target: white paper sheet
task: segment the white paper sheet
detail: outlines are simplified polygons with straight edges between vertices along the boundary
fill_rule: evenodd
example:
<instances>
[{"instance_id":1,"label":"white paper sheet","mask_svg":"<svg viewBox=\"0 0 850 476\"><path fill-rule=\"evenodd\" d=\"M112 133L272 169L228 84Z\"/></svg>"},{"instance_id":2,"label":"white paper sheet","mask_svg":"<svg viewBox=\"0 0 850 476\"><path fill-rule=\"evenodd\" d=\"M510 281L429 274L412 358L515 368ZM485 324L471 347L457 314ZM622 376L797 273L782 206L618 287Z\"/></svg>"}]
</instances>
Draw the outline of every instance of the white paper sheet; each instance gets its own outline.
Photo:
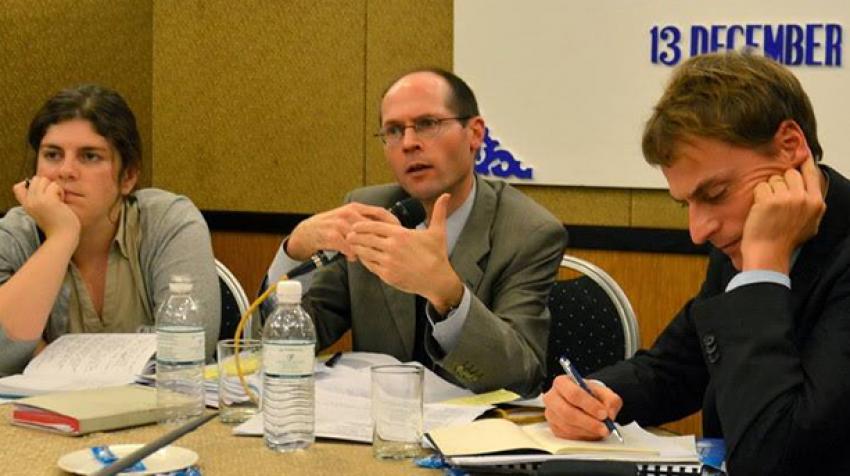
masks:
<instances>
[{"instance_id":1,"label":"white paper sheet","mask_svg":"<svg viewBox=\"0 0 850 476\"><path fill-rule=\"evenodd\" d=\"M326 392L320 393L317 389L315 430L317 437L338 439L368 443L372 442L371 402L369 398L348 396ZM437 404L424 404L423 427L425 432L437 427L467 423L472 421L490 408L490 406L461 406ZM246 422L234 428L233 434L244 436L262 436L263 432L262 414L258 414Z\"/></svg>"},{"instance_id":2,"label":"white paper sheet","mask_svg":"<svg viewBox=\"0 0 850 476\"><path fill-rule=\"evenodd\" d=\"M316 385L316 436L362 442L372 442L371 399L371 381L370 366L400 364L398 360L389 355L360 352L344 353L333 367L328 367L322 362L317 363L314 374ZM468 423L493 406L487 405L473 406L444 405L437 402L474 394L470 391L449 383L430 370L425 369L424 384L424 404L423 427L425 431L441 426ZM234 434L248 436L261 436L263 431L262 415L258 414L234 429Z\"/></svg>"}]
</instances>

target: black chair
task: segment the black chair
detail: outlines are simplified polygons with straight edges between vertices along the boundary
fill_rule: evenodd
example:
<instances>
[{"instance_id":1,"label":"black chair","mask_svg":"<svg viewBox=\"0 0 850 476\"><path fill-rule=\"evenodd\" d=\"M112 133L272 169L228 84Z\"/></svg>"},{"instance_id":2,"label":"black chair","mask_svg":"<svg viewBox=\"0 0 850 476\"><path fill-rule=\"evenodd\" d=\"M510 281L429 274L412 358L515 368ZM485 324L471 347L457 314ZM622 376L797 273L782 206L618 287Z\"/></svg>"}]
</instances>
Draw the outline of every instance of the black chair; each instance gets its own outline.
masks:
<instances>
[{"instance_id":1,"label":"black chair","mask_svg":"<svg viewBox=\"0 0 850 476\"><path fill-rule=\"evenodd\" d=\"M224 264L216 260L216 270L219 280L221 295L221 321L220 326L219 339L226 339L233 338L240 319L249 306L248 300L243 288L236 278ZM247 339L252 338L253 326L253 316L251 316L245 326L243 337Z\"/></svg>"},{"instance_id":2,"label":"black chair","mask_svg":"<svg viewBox=\"0 0 850 476\"><path fill-rule=\"evenodd\" d=\"M579 272L580 276L555 282L549 297L548 306L551 314L550 331L546 358L547 374L543 388L547 391L556 376L565 373L557 361L561 355L566 355L581 374L585 375L633 355L638 348L639 338L637 323L632 307L619 285L604 271L590 262L565 254L560 267Z\"/></svg>"}]
</instances>

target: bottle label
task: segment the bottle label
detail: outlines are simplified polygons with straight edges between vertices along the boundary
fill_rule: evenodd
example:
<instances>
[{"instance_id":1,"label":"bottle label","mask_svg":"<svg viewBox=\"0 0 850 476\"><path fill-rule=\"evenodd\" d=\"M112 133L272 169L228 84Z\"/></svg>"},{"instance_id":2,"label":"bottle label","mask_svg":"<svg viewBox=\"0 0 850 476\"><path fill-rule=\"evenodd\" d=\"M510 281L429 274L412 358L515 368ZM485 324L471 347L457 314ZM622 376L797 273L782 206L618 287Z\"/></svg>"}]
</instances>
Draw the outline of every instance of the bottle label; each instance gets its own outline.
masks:
<instances>
[{"instance_id":1,"label":"bottle label","mask_svg":"<svg viewBox=\"0 0 850 476\"><path fill-rule=\"evenodd\" d=\"M264 372L267 375L283 377L302 377L312 375L314 370L315 354L315 343L278 343L264 342L262 355Z\"/></svg>"},{"instance_id":2,"label":"bottle label","mask_svg":"<svg viewBox=\"0 0 850 476\"><path fill-rule=\"evenodd\" d=\"M198 327L188 327L178 326L170 327L169 326L157 328L157 361L173 364L192 364L203 363L205 359L205 335L203 329Z\"/></svg>"}]
</instances>

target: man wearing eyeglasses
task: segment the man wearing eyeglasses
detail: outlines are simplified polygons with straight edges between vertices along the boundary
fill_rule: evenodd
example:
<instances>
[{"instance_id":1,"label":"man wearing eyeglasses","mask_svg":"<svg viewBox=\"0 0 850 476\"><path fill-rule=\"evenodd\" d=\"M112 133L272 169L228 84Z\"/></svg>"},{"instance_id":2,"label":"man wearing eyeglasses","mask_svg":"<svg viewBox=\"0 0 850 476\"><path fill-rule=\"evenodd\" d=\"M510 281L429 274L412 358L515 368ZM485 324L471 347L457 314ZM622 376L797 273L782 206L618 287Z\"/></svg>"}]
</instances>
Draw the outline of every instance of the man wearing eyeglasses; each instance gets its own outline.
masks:
<instances>
[{"instance_id":1,"label":"man wearing eyeglasses","mask_svg":"<svg viewBox=\"0 0 850 476\"><path fill-rule=\"evenodd\" d=\"M334 342L351 328L354 350L385 353L404 361L417 360L452 381L477 392L507 387L522 394L535 394L544 375L544 357L549 318L546 302L567 239L563 227L549 212L507 184L485 180L474 175L474 163L486 130L473 93L465 82L453 74L442 70L420 70L402 76L387 89L381 102L381 127L376 136L383 142L386 159L398 183L357 189L346 196L346 205L316 215L300 223L282 245L268 272L271 281L320 250L335 250L347 257L308 276L309 284L303 302L316 323L320 350ZM429 218L416 229L405 229L386 208L409 195L421 201Z\"/></svg>"}]
</instances>

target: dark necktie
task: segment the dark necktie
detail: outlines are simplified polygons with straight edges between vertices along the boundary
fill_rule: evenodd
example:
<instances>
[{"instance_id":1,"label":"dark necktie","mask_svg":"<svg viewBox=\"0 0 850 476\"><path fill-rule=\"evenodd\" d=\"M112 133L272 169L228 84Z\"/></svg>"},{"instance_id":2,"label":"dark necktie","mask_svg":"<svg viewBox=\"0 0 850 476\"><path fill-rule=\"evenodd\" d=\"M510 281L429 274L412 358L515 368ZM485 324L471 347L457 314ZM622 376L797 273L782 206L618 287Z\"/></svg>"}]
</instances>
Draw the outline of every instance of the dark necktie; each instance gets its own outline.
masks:
<instances>
[{"instance_id":1,"label":"dark necktie","mask_svg":"<svg viewBox=\"0 0 850 476\"><path fill-rule=\"evenodd\" d=\"M416 316L415 331L415 337L413 355L414 360L419 362L429 369L433 369L433 362L425 349L425 341L431 333L428 330L429 323L426 314L426 309L427 301L422 297L416 294L415 299Z\"/></svg>"}]
</instances>

